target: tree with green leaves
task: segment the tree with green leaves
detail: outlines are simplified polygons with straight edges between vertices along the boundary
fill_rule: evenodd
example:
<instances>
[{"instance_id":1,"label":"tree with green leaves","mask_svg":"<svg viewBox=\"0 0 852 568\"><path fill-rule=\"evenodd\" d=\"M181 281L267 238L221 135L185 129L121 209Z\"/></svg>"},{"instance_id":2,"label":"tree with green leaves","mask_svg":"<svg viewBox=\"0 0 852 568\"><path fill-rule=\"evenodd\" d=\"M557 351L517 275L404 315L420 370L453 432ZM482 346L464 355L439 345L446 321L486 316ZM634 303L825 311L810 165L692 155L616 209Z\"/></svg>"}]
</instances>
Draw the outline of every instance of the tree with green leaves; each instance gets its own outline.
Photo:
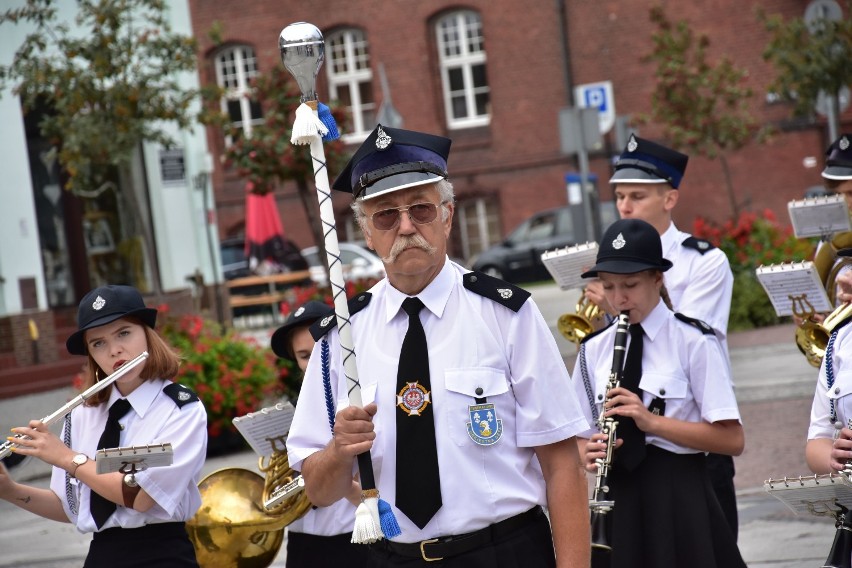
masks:
<instances>
[{"instance_id":1,"label":"tree with green leaves","mask_svg":"<svg viewBox=\"0 0 852 568\"><path fill-rule=\"evenodd\" d=\"M180 73L196 71L195 39L171 31L165 0L77 0L74 23L61 20L54 0L27 0L23 7L7 9L0 17L0 25L27 23L33 28L14 55L11 65L0 66L0 92L9 89L20 98L25 112L41 111L39 128L43 136L58 148L58 161L64 172L66 189L83 198L93 198L112 186L115 190L127 235L143 235L144 247L137 240L136 255L147 255L155 291L159 292L159 276L154 256L153 232L143 208L142 188L134 187L131 166L144 141L170 146L173 142L163 129L165 124L174 124L181 128L191 128L197 118L192 106L199 94L180 85L178 78ZM145 276L136 274L136 284L145 291Z\"/></svg>"},{"instance_id":2,"label":"tree with green leaves","mask_svg":"<svg viewBox=\"0 0 852 568\"><path fill-rule=\"evenodd\" d=\"M811 116L821 92L836 95L842 88L852 84L852 0L845 0L845 15L837 20L821 18L808 25L803 18L784 19L780 14L769 15L762 9L757 9L757 17L771 34L771 38L763 53L764 59L772 63L777 71L777 76L769 88L785 100L793 103L794 113L798 116Z\"/></svg>"},{"instance_id":3,"label":"tree with green leaves","mask_svg":"<svg viewBox=\"0 0 852 568\"><path fill-rule=\"evenodd\" d=\"M314 176L310 153L307 146L297 146L290 143L295 110L299 106L301 94L290 73L282 66L275 66L266 73L258 75L252 82L252 96L263 108L263 123L253 126L250 137L245 136L240 126L231 125L227 115L221 114L217 120L207 117L208 122L219 122L233 141L224 152L226 166L234 167L238 174L246 180L246 191L264 195L285 182L294 181L316 244L320 247L321 258L324 258L324 237L319 217L318 202L313 185ZM348 156L343 143L339 140L325 142L325 153L330 177L336 172L341 170ZM338 107L332 107L332 113L337 124L343 124L344 114Z\"/></svg>"},{"instance_id":4,"label":"tree with green leaves","mask_svg":"<svg viewBox=\"0 0 852 568\"><path fill-rule=\"evenodd\" d=\"M727 56L711 63L707 53L711 40L705 35L695 35L686 21L670 22L661 6L651 8L650 17L657 30L652 34L653 50L642 61L656 63L656 81L652 96L652 112L640 118L642 122L655 122L663 127L664 134L673 146L688 153L702 155L719 161L723 171L729 203L734 218L739 216L741 204L737 198L727 158L728 154L738 150L757 137L760 131L757 122L746 109L753 92L746 84L748 74L746 70L736 67Z\"/></svg>"}]
</instances>

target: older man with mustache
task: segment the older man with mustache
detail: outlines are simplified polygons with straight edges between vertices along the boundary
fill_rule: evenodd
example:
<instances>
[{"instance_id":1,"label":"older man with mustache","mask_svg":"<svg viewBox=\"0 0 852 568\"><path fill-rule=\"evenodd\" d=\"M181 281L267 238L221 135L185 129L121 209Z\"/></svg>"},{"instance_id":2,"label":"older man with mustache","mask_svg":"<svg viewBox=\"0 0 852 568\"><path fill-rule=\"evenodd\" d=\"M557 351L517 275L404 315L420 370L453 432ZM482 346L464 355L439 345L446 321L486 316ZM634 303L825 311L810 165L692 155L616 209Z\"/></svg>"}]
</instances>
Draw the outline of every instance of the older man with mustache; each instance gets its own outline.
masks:
<instances>
[{"instance_id":1,"label":"older man with mustache","mask_svg":"<svg viewBox=\"0 0 852 568\"><path fill-rule=\"evenodd\" d=\"M333 187L354 194L353 209L369 246L381 256L388 276L367 292L353 298L349 306L364 408L347 405L347 387L335 321L321 321L313 329L315 338L326 337L330 344L329 400L324 396L321 356L311 356L288 443L290 464L303 473L309 498L318 506L343 498L351 482L356 455L370 450L380 496L390 503L403 533L370 546L370 567L419 566L440 559L444 568L589 566L590 543L586 479L573 437L588 427L553 337L527 291L482 274L471 272L448 259L447 248L454 210L453 188L446 173L450 139L428 134L379 126L367 137ZM327 406L337 409L332 435L321 425Z\"/></svg>"}]
</instances>

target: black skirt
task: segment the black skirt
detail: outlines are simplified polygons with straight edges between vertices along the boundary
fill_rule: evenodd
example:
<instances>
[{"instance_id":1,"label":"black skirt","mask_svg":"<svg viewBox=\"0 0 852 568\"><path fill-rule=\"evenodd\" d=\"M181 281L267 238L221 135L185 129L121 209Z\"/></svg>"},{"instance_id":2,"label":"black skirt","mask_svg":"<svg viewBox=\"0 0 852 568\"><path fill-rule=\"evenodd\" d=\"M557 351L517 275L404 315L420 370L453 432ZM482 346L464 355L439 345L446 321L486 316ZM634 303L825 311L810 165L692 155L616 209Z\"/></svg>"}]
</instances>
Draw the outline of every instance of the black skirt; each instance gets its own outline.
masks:
<instances>
[{"instance_id":1,"label":"black skirt","mask_svg":"<svg viewBox=\"0 0 852 568\"><path fill-rule=\"evenodd\" d=\"M133 529L111 528L94 534L85 563L83 568L150 568L155 566L159 568L198 568L194 547L189 539L183 522L172 522L168 523L153 524Z\"/></svg>"},{"instance_id":2,"label":"black skirt","mask_svg":"<svg viewBox=\"0 0 852 568\"><path fill-rule=\"evenodd\" d=\"M617 466L613 468L610 481L611 493L616 506L608 514L611 524L610 542L612 546L611 568L669 568L678 567L701 568L746 568L736 544L736 539L727 523L710 481L703 453L680 455L648 445L646 459L631 473Z\"/></svg>"},{"instance_id":3,"label":"black skirt","mask_svg":"<svg viewBox=\"0 0 852 568\"><path fill-rule=\"evenodd\" d=\"M287 547L286 564L287 568L365 568L367 560L368 548L365 544L352 544L351 539L351 533L329 536L320 536L304 533L289 531L287 538Z\"/></svg>"}]
</instances>

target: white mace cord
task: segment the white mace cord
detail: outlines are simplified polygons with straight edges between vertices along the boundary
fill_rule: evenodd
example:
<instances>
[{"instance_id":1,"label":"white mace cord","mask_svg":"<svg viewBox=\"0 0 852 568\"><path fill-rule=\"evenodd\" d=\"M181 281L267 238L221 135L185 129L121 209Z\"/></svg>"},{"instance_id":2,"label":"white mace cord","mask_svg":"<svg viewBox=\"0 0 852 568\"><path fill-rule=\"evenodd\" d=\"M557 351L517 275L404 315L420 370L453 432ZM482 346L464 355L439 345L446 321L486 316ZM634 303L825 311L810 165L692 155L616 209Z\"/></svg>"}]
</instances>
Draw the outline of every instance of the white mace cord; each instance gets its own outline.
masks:
<instances>
[{"instance_id":1,"label":"white mace cord","mask_svg":"<svg viewBox=\"0 0 852 568\"><path fill-rule=\"evenodd\" d=\"M315 101L306 101L297 109L291 142L298 145L309 144L315 177L315 181L329 269L329 277L337 321L345 374L348 386L348 398L350 405L362 407L361 389L356 364L356 356L352 337L350 316L346 295L326 161L321 137L327 130L318 117ZM379 495L375 485L369 451L357 456L362 487L361 502L357 509L352 536L352 543L369 544L383 538L382 525L379 513Z\"/></svg>"}]
</instances>

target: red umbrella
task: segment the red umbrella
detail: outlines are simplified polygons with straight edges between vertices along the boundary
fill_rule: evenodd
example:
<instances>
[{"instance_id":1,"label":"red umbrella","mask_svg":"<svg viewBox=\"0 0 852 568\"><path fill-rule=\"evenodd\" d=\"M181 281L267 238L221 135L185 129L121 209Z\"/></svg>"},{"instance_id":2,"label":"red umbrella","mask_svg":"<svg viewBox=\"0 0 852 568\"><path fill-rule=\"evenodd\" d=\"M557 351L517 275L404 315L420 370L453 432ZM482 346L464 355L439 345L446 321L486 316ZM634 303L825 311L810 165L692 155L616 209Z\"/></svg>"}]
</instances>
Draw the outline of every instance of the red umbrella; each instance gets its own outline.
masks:
<instances>
[{"instance_id":1,"label":"red umbrella","mask_svg":"<svg viewBox=\"0 0 852 568\"><path fill-rule=\"evenodd\" d=\"M288 267L286 261L286 247L283 228L272 191L263 195L248 192L246 206L246 227L245 252L249 262L249 267L252 272L258 274L269 274L287 271Z\"/></svg>"}]
</instances>

